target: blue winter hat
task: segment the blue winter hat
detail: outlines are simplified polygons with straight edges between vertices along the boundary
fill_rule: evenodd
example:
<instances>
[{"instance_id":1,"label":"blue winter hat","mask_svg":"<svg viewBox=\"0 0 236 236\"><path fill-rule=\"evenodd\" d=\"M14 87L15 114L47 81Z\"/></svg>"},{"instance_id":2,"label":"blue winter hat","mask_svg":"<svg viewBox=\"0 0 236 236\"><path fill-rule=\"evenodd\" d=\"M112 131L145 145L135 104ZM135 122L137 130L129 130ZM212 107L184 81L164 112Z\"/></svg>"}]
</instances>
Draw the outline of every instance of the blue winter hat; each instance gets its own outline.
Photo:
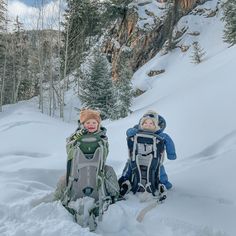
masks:
<instances>
[{"instance_id":1,"label":"blue winter hat","mask_svg":"<svg viewBox=\"0 0 236 236\"><path fill-rule=\"evenodd\" d=\"M143 117L147 117L156 119L158 122L158 113L152 110L150 110L146 112L143 116Z\"/></svg>"},{"instance_id":2,"label":"blue winter hat","mask_svg":"<svg viewBox=\"0 0 236 236\"><path fill-rule=\"evenodd\" d=\"M150 110L146 112L140 120L139 122L139 126L142 130L143 127L142 126L145 121L145 120L149 119L152 120L155 127L156 128L152 131L156 131L160 129L159 124L158 126L159 121L159 117L157 112Z\"/></svg>"}]
</instances>

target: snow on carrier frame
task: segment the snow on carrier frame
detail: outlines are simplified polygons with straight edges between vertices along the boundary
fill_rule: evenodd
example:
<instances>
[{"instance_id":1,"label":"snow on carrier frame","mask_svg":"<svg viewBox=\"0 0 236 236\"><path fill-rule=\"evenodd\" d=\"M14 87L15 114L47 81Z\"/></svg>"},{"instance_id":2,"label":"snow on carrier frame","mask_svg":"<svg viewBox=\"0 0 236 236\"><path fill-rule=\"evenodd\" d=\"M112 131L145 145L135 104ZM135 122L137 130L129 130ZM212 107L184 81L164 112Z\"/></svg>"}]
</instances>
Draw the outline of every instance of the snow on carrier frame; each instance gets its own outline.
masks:
<instances>
[{"instance_id":1,"label":"snow on carrier frame","mask_svg":"<svg viewBox=\"0 0 236 236\"><path fill-rule=\"evenodd\" d=\"M164 186L160 182L160 168L163 163L164 159L164 140L159 136L155 134L147 132L138 132L134 137L133 150L131 156L131 160L132 176L131 178L132 192L135 193L139 191L142 192L146 192L150 193L156 198L158 202L160 202L166 199L166 195L164 193Z\"/></svg>"},{"instance_id":2,"label":"snow on carrier frame","mask_svg":"<svg viewBox=\"0 0 236 236\"><path fill-rule=\"evenodd\" d=\"M116 175L112 167L105 165L105 148L102 141L97 141L96 137L85 137L80 140L75 147L67 186L62 202L66 209L74 215L77 223L83 227L89 226L90 231L94 231L97 225L96 218L98 215L98 221L102 221L102 215L107 208L112 203L119 192L119 189ZM93 154L81 152L80 144L91 145L97 142L99 146L98 146ZM77 202L79 198L79 202Z\"/></svg>"}]
</instances>

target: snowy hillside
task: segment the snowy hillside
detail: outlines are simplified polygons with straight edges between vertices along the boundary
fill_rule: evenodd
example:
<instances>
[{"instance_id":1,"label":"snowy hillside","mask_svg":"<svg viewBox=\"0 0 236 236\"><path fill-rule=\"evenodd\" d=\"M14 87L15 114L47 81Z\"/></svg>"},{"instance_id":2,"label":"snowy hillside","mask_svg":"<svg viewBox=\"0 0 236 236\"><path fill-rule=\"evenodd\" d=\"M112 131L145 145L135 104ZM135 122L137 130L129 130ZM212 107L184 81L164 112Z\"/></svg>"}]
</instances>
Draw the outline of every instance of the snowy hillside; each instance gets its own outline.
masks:
<instances>
[{"instance_id":1,"label":"snowy hillside","mask_svg":"<svg viewBox=\"0 0 236 236\"><path fill-rule=\"evenodd\" d=\"M104 126L108 128L108 134L110 149L108 161L120 176L127 157L127 152L125 132L128 128L136 124L144 112L149 109L154 109L164 116L167 122L166 132L172 137L176 145L178 159L174 161L164 161L170 180L175 187L167 193L167 200L147 214L141 224L136 221L136 217L140 211L149 202L140 202L140 196L129 194L128 199L110 206L104 217L103 222L99 224L95 233L99 235L111 236L151 236L155 235L172 236L232 236L236 235L235 221L236 217L236 191L234 181L236 177L235 171L236 161L236 112L234 106L236 99L235 89L236 85L235 74L236 46L229 48L222 40L223 23L220 21L221 13L220 10L214 18L191 14L182 18L177 27L179 29L187 25L188 30L182 37L180 44L191 45L193 41L198 41L206 52L205 60L198 65L191 63L192 46L186 53L177 48L171 53L164 55L159 54L135 73L133 83L135 87L147 90L144 94L136 98L132 107L133 113L127 118L112 122L104 121ZM0 236L49 236L96 235L74 223L71 215L63 208L59 202L42 202L42 198L46 198L54 191L57 180L64 173L66 161L65 144L65 138L76 129L76 123L66 123L41 114L35 107L33 101L4 107L4 112L0 114L0 140L1 144L0 153ZM199 7L214 11L217 6L217 0L212 0ZM149 71L165 69L165 73L152 77L148 76ZM192 36L190 32L200 32L198 36Z\"/></svg>"}]
</instances>

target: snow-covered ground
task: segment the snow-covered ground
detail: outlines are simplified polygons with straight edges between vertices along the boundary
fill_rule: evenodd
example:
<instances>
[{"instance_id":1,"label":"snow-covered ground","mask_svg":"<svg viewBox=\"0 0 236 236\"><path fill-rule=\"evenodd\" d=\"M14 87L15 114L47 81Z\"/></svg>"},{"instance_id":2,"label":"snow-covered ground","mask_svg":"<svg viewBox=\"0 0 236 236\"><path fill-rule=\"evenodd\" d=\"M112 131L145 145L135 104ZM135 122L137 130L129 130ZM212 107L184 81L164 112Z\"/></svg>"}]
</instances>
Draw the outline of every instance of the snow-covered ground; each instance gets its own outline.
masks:
<instances>
[{"instance_id":1,"label":"snow-covered ground","mask_svg":"<svg viewBox=\"0 0 236 236\"><path fill-rule=\"evenodd\" d=\"M65 138L76 129L76 123L66 123L42 114L35 108L34 101L21 103L4 107L4 112L0 114L0 231L0 236L51 236L94 235L151 236L155 235L172 236L236 236L236 191L234 181L236 177L235 171L236 163L236 112L234 106L236 99L235 89L236 85L235 75L236 47L228 48L226 44L222 42L222 26L219 12L216 17L208 18L203 16L193 15L182 18L178 27L187 24L189 28L183 37L181 43L186 44L198 40L207 53L204 61L197 65L191 63L190 57L192 48L183 54L179 48L164 56L158 55L152 60L135 73L133 82L136 87L148 89L143 95L135 99L132 109L134 112L127 118L112 122L107 121L103 123L108 129L110 148L108 163L114 167L119 176L127 158L125 130L137 123L142 114L149 109L154 109L164 116L167 122L166 132L172 137L176 145L178 159L174 161L165 161L166 168L174 188L168 192L167 200L149 212L142 223L137 222L136 218L141 209L150 202L140 202L140 196L129 195L127 201L121 201L109 207L95 233L90 233L87 228L82 228L74 222L72 216L57 202L42 203L41 199L53 192L58 178L64 173L66 161L65 144ZM147 77L149 70L165 69L165 73L154 77ZM214 9L217 1L213 0L208 2L201 7ZM187 33L199 30L200 36L192 36Z\"/></svg>"}]
</instances>

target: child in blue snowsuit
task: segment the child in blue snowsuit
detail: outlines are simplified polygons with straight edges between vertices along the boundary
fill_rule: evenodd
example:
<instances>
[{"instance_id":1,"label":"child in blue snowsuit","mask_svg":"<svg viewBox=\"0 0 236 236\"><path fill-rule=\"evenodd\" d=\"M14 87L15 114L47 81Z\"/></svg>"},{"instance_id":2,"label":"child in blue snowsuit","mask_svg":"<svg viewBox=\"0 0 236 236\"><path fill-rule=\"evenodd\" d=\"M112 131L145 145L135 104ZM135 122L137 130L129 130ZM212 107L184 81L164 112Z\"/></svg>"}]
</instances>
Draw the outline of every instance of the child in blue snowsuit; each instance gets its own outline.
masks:
<instances>
[{"instance_id":1,"label":"child in blue snowsuit","mask_svg":"<svg viewBox=\"0 0 236 236\"><path fill-rule=\"evenodd\" d=\"M133 142L133 137L140 131L148 131L149 133L153 133L157 135L163 139L167 157L170 160L175 160L176 158L175 146L170 136L163 132L166 126L166 122L164 118L153 111L147 111L140 120L138 125L136 125L132 128L129 128L126 133L127 137L127 143L129 151L129 155L131 156L132 155L134 140ZM126 164L124 169L122 175L119 180L120 190L120 195L124 195L132 188L131 183L132 170L130 162L130 158ZM165 169L163 165L161 165L160 170L160 182L164 185L166 189L171 189L172 185L169 181Z\"/></svg>"}]
</instances>

